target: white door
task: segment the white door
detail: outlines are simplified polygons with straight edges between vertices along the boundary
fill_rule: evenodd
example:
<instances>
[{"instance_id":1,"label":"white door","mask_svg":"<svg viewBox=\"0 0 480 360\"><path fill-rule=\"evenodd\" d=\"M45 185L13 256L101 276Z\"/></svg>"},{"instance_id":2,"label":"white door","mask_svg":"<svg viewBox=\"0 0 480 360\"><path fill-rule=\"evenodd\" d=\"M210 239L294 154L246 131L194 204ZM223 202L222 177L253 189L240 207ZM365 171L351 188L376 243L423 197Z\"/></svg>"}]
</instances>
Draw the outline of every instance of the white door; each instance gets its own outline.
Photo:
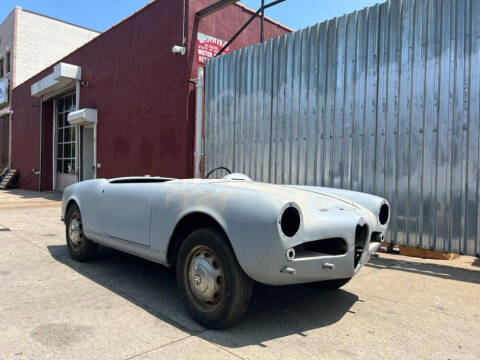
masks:
<instances>
[{"instance_id":1,"label":"white door","mask_svg":"<svg viewBox=\"0 0 480 360\"><path fill-rule=\"evenodd\" d=\"M94 143L94 130L93 126L81 126L81 145L82 149L81 164L82 170L81 172L82 176L82 180L87 180L94 179L95 177Z\"/></svg>"},{"instance_id":2,"label":"white door","mask_svg":"<svg viewBox=\"0 0 480 360\"><path fill-rule=\"evenodd\" d=\"M71 94L56 100L55 119L55 178L55 191L63 191L64 188L76 182L78 178L77 174L76 159L77 140L76 126L71 126L67 120L68 113L75 110L76 106L76 99L75 94Z\"/></svg>"}]
</instances>

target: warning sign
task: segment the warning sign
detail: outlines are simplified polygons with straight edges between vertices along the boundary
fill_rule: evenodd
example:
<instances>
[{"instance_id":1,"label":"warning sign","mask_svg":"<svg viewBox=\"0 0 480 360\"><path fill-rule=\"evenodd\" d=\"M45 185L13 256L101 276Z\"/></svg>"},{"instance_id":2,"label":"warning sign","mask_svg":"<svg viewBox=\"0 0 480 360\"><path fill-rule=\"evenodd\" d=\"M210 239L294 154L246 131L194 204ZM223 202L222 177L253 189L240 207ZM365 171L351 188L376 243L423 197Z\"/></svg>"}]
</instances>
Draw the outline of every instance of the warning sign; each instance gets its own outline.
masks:
<instances>
[{"instance_id":1,"label":"warning sign","mask_svg":"<svg viewBox=\"0 0 480 360\"><path fill-rule=\"evenodd\" d=\"M205 64L206 60L214 57L222 48L226 43L226 41L218 39L212 36L206 35L198 32L197 39L197 60L199 64ZM230 51L230 47L227 47L222 54L228 53Z\"/></svg>"}]
</instances>

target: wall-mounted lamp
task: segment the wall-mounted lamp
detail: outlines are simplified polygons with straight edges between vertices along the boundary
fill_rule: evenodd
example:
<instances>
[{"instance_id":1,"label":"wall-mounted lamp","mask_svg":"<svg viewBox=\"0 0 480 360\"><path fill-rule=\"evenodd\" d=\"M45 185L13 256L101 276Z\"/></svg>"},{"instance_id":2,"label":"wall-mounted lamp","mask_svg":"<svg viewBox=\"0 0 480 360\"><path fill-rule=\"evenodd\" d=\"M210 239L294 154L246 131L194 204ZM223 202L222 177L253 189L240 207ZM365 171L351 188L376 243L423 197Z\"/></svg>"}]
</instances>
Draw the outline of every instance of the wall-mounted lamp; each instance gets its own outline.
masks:
<instances>
[{"instance_id":1,"label":"wall-mounted lamp","mask_svg":"<svg viewBox=\"0 0 480 360\"><path fill-rule=\"evenodd\" d=\"M181 56L185 55L186 50L187 49L183 46L174 45L172 49L172 53L175 55L179 55Z\"/></svg>"}]
</instances>

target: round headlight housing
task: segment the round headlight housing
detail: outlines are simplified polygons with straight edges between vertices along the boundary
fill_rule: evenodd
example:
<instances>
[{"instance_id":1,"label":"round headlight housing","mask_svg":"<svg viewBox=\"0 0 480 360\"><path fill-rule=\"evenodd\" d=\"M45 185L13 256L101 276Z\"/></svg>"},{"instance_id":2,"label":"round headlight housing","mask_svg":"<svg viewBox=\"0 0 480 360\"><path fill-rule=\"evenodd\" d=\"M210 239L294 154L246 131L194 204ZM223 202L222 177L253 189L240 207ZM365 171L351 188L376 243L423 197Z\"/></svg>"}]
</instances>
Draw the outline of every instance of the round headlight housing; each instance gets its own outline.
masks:
<instances>
[{"instance_id":1,"label":"round headlight housing","mask_svg":"<svg viewBox=\"0 0 480 360\"><path fill-rule=\"evenodd\" d=\"M388 204L385 203L381 205L379 213L379 220L380 224L384 225L388 222L389 218L389 208Z\"/></svg>"},{"instance_id":2,"label":"round headlight housing","mask_svg":"<svg viewBox=\"0 0 480 360\"><path fill-rule=\"evenodd\" d=\"M300 228L301 218L299 210L293 206L289 206L284 210L280 220L280 224L281 230L284 235L288 237L293 237L297 233Z\"/></svg>"}]
</instances>

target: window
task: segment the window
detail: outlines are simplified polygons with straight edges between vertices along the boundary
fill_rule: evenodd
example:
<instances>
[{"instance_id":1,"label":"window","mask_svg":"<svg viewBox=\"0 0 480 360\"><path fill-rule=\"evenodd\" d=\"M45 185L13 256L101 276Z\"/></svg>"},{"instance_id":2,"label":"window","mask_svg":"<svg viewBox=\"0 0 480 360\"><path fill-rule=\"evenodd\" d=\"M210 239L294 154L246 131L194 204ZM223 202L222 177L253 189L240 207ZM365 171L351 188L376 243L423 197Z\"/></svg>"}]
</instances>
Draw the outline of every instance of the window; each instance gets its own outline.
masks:
<instances>
[{"instance_id":1,"label":"window","mask_svg":"<svg viewBox=\"0 0 480 360\"><path fill-rule=\"evenodd\" d=\"M71 174L75 173L76 141L75 126L71 126L67 120L68 113L75 110L76 102L75 104L76 99L75 94L72 94L57 100L56 117L56 126L57 130L56 134L57 138L57 173L67 174Z\"/></svg>"},{"instance_id":2,"label":"window","mask_svg":"<svg viewBox=\"0 0 480 360\"><path fill-rule=\"evenodd\" d=\"M11 69L11 58L10 54L12 53L8 52L6 54L6 68L5 72L6 74L10 73Z\"/></svg>"},{"instance_id":3,"label":"window","mask_svg":"<svg viewBox=\"0 0 480 360\"><path fill-rule=\"evenodd\" d=\"M2 57L0 60L0 77L1 79L4 75L4 60Z\"/></svg>"}]
</instances>

